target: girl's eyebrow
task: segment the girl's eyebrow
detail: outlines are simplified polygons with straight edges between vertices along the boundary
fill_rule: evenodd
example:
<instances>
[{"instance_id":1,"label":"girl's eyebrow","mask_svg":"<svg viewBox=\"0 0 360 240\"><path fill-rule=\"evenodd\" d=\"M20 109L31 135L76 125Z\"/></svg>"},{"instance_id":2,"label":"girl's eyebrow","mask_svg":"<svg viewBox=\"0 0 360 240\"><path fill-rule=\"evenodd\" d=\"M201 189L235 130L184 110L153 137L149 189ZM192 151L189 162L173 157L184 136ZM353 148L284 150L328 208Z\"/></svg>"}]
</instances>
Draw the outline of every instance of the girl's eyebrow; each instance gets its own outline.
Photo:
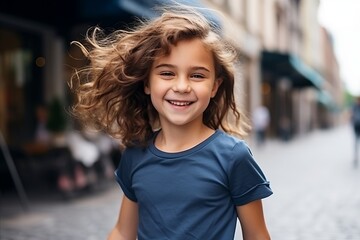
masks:
<instances>
[{"instance_id":1,"label":"girl's eyebrow","mask_svg":"<svg viewBox=\"0 0 360 240\"><path fill-rule=\"evenodd\" d=\"M175 66L170 64L160 64L154 67L157 68L166 67L171 68L175 68Z\"/></svg>"},{"instance_id":2,"label":"girl's eyebrow","mask_svg":"<svg viewBox=\"0 0 360 240\"><path fill-rule=\"evenodd\" d=\"M156 68L154 69L164 67L172 68L176 68L177 67L171 64L160 64L154 67ZM193 70L203 70L209 72L211 71L205 67L199 66L195 66L190 68Z\"/></svg>"}]
</instances>

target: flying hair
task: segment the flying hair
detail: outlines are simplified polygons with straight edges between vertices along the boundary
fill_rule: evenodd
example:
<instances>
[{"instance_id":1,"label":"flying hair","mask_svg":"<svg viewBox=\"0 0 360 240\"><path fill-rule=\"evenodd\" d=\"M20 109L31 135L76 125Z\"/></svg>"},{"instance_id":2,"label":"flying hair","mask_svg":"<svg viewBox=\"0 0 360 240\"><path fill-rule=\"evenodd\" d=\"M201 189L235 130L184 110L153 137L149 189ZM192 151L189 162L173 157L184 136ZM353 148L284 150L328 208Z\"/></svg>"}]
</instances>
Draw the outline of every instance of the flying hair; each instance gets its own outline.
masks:
<instances>
[{"instance_id":1,"label":"flying hair","mask_svg":"<svg viewBox=\"0 0 360 240\"><path fill-rule=\"evenodd\" d=\"M88 61L87 65L75 71L69 83L70 89L74 92L75 101L71 111L75 117L88 127L103 131L120 140L124 146L128 147L141 144L145 146L155 130L160 128L158 115L143 87L148 84L151 66L156 58L169 55L172 46L183 40L200 39L206 47L213 53L216 78L223 80L216 94L211 100L203 115L203 123L213 129L221 129L228 133L244 137L249 129L248 121L244 114L238 109L234 95L234 65L238 60L237 50L221 37L221 30L215 22L208 19L204 13L205 9L184 6L180 4L176 4L169 7L156 8L159 15L153 19L137 19L136 24L126 29L117 30L107 34L99 27L92 27L87 31L83 42L75 41L71 43L79 48Z\"/></svg>"}]
</instances>

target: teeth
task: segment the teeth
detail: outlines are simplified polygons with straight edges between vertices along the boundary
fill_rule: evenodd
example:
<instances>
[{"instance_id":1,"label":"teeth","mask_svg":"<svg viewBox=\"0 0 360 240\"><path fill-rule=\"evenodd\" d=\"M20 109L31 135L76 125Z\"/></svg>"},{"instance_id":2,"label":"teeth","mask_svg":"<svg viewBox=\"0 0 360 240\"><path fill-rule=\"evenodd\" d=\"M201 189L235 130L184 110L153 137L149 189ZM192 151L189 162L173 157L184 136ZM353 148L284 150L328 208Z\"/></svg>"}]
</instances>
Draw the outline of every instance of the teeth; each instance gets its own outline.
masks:
<instances>
[{"instance_id":1,"label":"teeth","mask_svg":"<svg viewBox=\"0 0 360 240\"><path fill-rule=\"evenodd\" d=\"M191 104L191 102L184 102L172 101L168 101L172 104L178 106L186 106Z\"/></svg>"}]
</instances>

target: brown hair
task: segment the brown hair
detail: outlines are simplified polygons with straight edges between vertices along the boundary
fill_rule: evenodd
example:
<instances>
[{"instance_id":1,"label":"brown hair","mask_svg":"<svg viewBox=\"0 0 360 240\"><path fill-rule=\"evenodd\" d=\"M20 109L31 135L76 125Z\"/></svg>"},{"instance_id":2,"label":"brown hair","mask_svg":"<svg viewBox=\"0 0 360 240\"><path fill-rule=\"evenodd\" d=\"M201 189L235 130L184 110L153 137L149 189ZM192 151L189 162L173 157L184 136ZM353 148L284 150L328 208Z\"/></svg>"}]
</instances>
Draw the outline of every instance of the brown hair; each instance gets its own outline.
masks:
<instances>
[{"instance_id":1,"label":"brown hair","mask_svg":"<svg viewBox=\"0 0 360 240\"><path fill-rule=\"evenodd\" d=\"M248 125L242 113L237 108L234 95L234 64L237 59L237 53L220 35L218 29L200 13L192 9L184 7L172 7L171 10L165 8L162 13L157 19L144 21L139 20L138 25L129 30L118 30L106 35L103 30L97 27L89 29L86 36L86 45L79 42L74 42L82 51L89 61L89 65L76 71L71 80L70 87L74 92L77 99L71 110L83 123L104 131L116 138L120 139L125 146L131 146L137 144L145 145L156 127L158 120L158 114L152 105L150 98L143 90L148 81L150 70L155 58L170 54L170 47L183 40L199 38L214 54L216 77L223 80L214 98L212 98L203 116L203 123L213 129L221 128L226 132L244 136ZM243 120L240 126L240 116ZM228 122L230 115L232 120Z\"/></svg>"}]
</instances>

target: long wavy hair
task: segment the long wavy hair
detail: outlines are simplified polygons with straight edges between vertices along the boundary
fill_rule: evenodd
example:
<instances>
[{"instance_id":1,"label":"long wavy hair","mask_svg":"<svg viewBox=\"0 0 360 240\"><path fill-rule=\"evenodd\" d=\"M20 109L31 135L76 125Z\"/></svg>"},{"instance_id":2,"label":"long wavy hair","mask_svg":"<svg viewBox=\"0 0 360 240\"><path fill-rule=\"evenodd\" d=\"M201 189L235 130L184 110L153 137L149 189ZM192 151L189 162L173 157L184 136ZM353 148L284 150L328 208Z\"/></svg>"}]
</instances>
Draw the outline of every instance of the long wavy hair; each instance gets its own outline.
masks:
<instances>
[{"instance_id":1,"label":"long wavy hair","mask_svg":"<svg viewBox=\"0 0 360 240\"><path fill-rule=\"evenodd\" d=\"M84 42L75 41L71 43L79 47L89 62L86 66L74 72L69 85L76 98L71 111L81 122L98 130L104 131L115 138L120 139L122 144L127 147L135 145L146 145L150 137L159 126L158 114L151 102L150 98L144 91L144 86L148 83L151 66L157 57L169 55L172 46L183 40L200 39L206 47L212 51L215 62L215 76L223 80L215 96L210 102L203 115L203 123L213 129L221 129L227 132L242 137L246 135L248 128L247 119L237 107L234 95L234 65L238 59L237 52L231 45L221 37L219 29L201 13L193 9L182 7L174 7L165 10L154 20L138 20L137 24L131 28L124 30L117 30L107 34L98 27L93 27L88 30Z\"/></svg>"}]
</instances>

